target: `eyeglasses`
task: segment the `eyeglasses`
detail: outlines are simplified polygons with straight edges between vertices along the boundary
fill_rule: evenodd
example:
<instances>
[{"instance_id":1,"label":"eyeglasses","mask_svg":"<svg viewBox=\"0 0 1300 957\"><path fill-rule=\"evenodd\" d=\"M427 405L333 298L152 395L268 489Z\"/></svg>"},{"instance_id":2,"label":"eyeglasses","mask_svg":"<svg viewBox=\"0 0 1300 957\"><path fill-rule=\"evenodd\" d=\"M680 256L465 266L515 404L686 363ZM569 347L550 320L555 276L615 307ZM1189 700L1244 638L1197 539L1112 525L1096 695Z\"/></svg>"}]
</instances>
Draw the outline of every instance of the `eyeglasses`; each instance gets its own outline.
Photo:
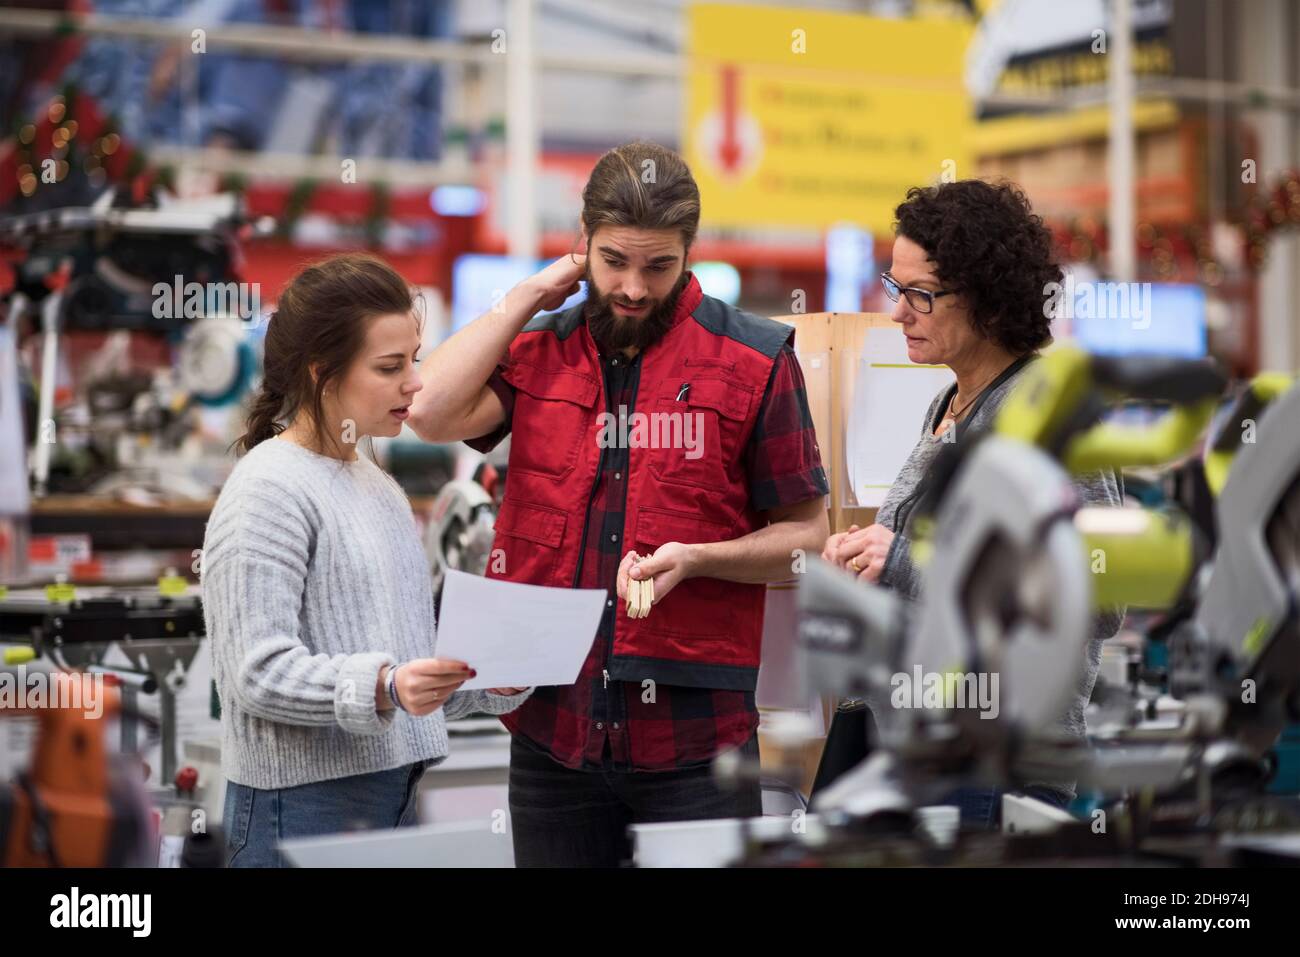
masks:
<instances>
[{"instance_id":1,"label":"eyeglasses","mask_svg":"<svg viewBox=\"0 0 1300 957\"><path fill-rule=\"evenodd\" d=\"M952 294L953 290L930 291L914 287L903 287L891 276L887 273L882 273L880 278L886 294L891 301L897 302L901 296L905 295L910 306L919 313L928 314L932 312L934 299Z\"/></svg>"}]
</instances>

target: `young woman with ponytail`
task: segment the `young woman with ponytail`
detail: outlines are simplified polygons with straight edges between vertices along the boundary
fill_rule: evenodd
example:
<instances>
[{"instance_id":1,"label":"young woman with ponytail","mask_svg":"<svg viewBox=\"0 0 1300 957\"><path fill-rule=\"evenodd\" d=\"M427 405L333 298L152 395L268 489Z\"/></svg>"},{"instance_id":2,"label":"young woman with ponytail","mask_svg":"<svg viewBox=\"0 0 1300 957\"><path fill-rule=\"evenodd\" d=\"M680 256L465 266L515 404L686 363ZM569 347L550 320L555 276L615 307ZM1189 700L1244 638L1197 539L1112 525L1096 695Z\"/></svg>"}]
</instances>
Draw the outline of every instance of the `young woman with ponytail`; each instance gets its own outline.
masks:
<instances>
[{"instance_id":1,"label":"young woman with ponytail","mask_svg":"<svg viewBox=\"0 0 1300 957\"><path fill-rule=\"evenodd\" d=\"M410 504L396 482L356 447L367 436L397 436L421 382L415 366L421 328L410 289L396 272L374 256L340 255L303 269L283 290L266 332L263 382L236 447L242 455L210 515L202 556L204 607L222 716L222 767L228 783L223 822L233 866L280 866L279 841L361 828L391 828L415 823L416 787L425 768L448 755L445 720L473 711L502 714L522 704L529 689L457 690L474 673L467 663L434 657L435 619L429 571Z\"/></svg>"}]
</instances>

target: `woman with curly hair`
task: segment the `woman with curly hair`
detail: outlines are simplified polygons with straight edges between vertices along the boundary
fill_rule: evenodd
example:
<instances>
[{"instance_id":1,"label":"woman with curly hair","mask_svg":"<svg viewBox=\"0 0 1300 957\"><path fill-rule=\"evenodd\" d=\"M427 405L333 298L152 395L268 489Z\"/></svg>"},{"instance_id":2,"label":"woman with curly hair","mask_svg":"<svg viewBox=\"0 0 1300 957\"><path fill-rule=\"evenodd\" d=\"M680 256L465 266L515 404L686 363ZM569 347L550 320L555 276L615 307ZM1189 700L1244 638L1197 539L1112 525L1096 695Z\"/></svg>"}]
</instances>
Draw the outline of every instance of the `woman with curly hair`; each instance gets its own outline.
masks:
<instances>
[{"instance_id":1,"label":"woman with curly hair","mask_svg":"<svg viewBox=\"0 0 1300 957\"><path fill-rule=\"evenodd\" d=\"M925 415L920 436L879 510L875 524L830 536L822 557L856 574L860 580L886 586L912 600L920 597L920 574L911 561L912 506L949 429L958 430L947 439L989 431L1001 406L1037 352L1052 341L1045 302L1064 276L1053 254L1050 234L1018 187L966 180L911 190L896 211L896 233L890 269L881 276L888 297L896 303L892 317L903 329L911 362L948 365L957 381L935 397ZM1084 714L1095 681L1103 641L1117 632L1122 617L1116 609L1096 617L1079 694L1061 721L1065 735L1080 738L1086 734ZM961 809L963 824L996 827L1001 796L990 790L964 789L952 799ZM1079 497L1089 504L1119 505L1122 494L1114 472L1104 471L1078 479ZM1026 791L1063 808L1073 798L1073 782L1045 782Z\"/></svg>"}]
</instances>

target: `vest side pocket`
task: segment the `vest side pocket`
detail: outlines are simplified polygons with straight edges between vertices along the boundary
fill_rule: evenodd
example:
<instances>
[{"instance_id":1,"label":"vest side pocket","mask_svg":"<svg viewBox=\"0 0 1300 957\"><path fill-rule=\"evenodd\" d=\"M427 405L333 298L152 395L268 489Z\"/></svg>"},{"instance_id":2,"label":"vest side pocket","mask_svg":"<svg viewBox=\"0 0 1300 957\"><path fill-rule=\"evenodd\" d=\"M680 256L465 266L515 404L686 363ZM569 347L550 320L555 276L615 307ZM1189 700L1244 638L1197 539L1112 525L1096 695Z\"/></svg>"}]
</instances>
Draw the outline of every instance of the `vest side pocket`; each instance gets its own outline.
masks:
<instances>
[{"instance_id":1,"label":"vest side pocket","mask_svg":"<svg viewBox=\"0 0 1300 957\"><path fill-rule=\"evenodd\" d=\"M584 441L597 442L595 406L600 393L600 385L595 379L569 370L542 370L517 361L516 391L509 470L534 474L557 480L566 478L576 467Z\"/></svg>"},{"instance_id":2,"label":"vest side pocket","mask_svg":"<svg viewBox=\"0 0 1300 957\"><path fill-rule=\"evenodd\" d=\"M666 542L675 541L684 544L697 544L721 541L730 538L729 529L726 525L709 521L698 517L665 509L643 505L639 507L634 537L637 550L646 555L651 554ZM714 601L721 599L725 592L725 583L718 579L699 577L687 579L679 583L674 590L699 599ZM666 600L671 601L672 592Z\"/></svg>"},{"instance_id":3,"label":"vest side pocket","mask_svg":"<svg viewBox=\"0 0 1300 957\"><path fill-rule=\"evenodd\" d=\"M553 581L568 518L561 509L512 500L508 493L500 508L494 527L496 533L487 569L487 577L533 584L557 584Z\"/></svg>"}]
</instances>

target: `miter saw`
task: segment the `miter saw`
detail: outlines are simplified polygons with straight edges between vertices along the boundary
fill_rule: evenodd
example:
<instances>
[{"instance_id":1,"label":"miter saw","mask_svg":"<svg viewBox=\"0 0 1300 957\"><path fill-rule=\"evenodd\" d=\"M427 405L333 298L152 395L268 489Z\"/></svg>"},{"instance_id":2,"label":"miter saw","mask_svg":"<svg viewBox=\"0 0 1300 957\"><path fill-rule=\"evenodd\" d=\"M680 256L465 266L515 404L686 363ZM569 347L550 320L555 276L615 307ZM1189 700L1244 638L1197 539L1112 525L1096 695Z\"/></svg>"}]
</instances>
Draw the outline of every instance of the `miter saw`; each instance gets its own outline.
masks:
<instances>
[{"instance_id":1,"label":"miter saw","mask_svg":"<svg viewBox=\"0 0 1300 957\"><path fill-rule=\"evenodd\" d=\"M915 606L880 588L864 586L830 566L812 562L800 587L801 635L813 688L873 701L882 747L818 796L813 808L831 819L907 834L916 808L966 784L1009 789L1034 781L1069 779L1112 795L1192 793L1191 819L1209 820L1215 796L1258 793L1260 754L1294 710L1300 651L1295 628L1297 545L1296 485L1300 472L1300 389L1275 400L1258 422L1270 440L1241 448L1218 487L1217 522L1179 509L1080 508L1069 472L1167 462L1190 451L1213 414L1224 380L1206 363L1101 359L1061 349L1031 365L986 438L947 447L917 508L914 555L925 561L922 600ZM1077 687L1095 609L1121 603L1185 610L1174 619L1194 622L1176 634L1188 649L1200 649L1199 667L1181 663L1179 692L1194 691L1171 727L1144 721L1150 701L1102 688L1107 724L1091 749L1056 732ZM1174 406L1152 431L1101 422L1106 406L1127 396ZM895 698L902 675L938 676L938 707L913 708ZM981 676L998 676L997 710L951 706ZM1260 695L1253 710L1233 705L1248 677ZM1205 563L1216 537L1221 547L1213 567Z\"/></svg>"},{"instance_id":2,"label":"miter saw","mask_svg":"<svg viewBox=\"0 0 1300 957\"><path fill-rule=\"evenodd\" d=\"M128 483L200 498L211 496L211 486L186 480L187 462L178 455L180 438L194 432L196 406L230 404L247 390L257 365L250 333L261 317L239 311L257 302L255 288L242 281L239 239L267 232L274 224L266 218L251 222L233 193L182 202L160 193L131 206L121 192L109 188L89 207L65 208L0 218L0 246L11 248L17 265L9 305L17 327L33 321L43 338L40 405L35 419L45 431L32 450L33 485L38 497L52 490L107 494ZM102 352L120 354L122 361L89 378L76 401L55 411L55 387L64 335L72 332L108 333ZM124 345L134 332L165 337L176 352L176 370L165 368L155 377L134 372ZM184 288L208 291L181 300Z\"/></svg>"},{"instance_id":3,"label":"miter saw","mask_svg":"<svg viewBox=\"0 0 1300 957\"><path fill-rule=\"evenodd\" d=\"M497 502L489 488L495 485L495 474L489 466L474 480L453 480L442 487L432 507L426 528L424 541L426 555L429 562L435 595L439 597L447 568L482 576L487 570L491 556Z\"/></svg>"},{"instance_id":4,"label":"miter saw","mask_svg":"<svg viewBox=\"0 0 1300 957\"><path fill-rule=\"evenodd\" d=\"M1207 479L1217 495L1218 541L1214 559L1193 613L1170 631L1170 685L1177 696L1209 692L1227 702L1226 728L1255 755L1264 754L1286 723L1300 721L1300 406L1300 387L1286 376L1262 376L1251 383L1213 441L1206 458Z\"/></svg>"},{"instance_id":5,"label":"miter saw","mask_svg":"<svg viewBox=\"0 0 1300 957\"><path fill-rule=\"evenodd\" d=\"M150 807L138 768L128 755L116 753L107 740L112 720L122 715L123 706L117 690L102 684L97 706L91 710L79 687L95 677L89 674L32 666L51 688L48 700L31 708L7 706L0 715L34 717L38 728L29 769L19 774L14 782L0 782L0 865L7 867L58 866L83 867L122 866L149 866L157 862L156 837ZM35 678L20 665L17 675L25 689ZM14 679L8 668L0 667L0 678ZM137 713L136 720L152 720Z\"/></svg>"},{"instance_id":6,"label":"miter saw","mask_svg":"<svg viewBox=\"0 0 1300 957\"><path fill-rule=\"evenodd\" d=\"M800 587L801 641L807 650L809 680L820 691L866 698L872 705L882 746L864 765L846 774L818 795L813 807L859 819L884 813L899 815L940 799L960 785L1004 786L1009 782L1052 779L1043 764L1067 765L1054 776L1069 780L1076 757L1049 732L1059 724L1079 680L1092 622L1092 584L1081 535L1072 523L1078 501L1068 475L1044 452L996 435L979 443L954 481L936 518L933 557L925 570L922 600L916 605L884 589L862 585L828 564L812 562ZM930 683L918 695L916 683Z\"/></svg>"}]
</instances>

